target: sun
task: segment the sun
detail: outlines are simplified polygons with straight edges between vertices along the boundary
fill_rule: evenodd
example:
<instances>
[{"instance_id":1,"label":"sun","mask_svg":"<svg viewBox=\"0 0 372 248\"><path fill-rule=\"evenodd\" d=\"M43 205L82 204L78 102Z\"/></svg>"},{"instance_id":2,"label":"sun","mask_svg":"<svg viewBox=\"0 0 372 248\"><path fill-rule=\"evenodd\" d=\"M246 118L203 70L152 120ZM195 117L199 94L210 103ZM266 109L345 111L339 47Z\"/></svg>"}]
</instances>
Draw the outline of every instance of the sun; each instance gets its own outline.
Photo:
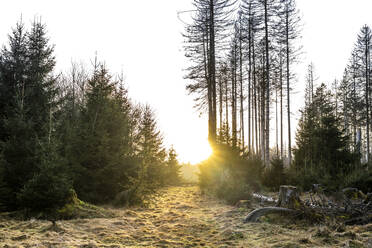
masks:
<instances>
[{"instance_id":1,"label":"sun","mask_svg":"<svg viewBox=\"0 0 372 248\"><path fill-rule=\"evenodd\" d=\"M181 161L195 165L209 158L212 154L212 149L208 141L206 140L207 141L194 142L190 144L185 145L180 151L179 150L180 154Z\"/></svg>"}]
</instances>

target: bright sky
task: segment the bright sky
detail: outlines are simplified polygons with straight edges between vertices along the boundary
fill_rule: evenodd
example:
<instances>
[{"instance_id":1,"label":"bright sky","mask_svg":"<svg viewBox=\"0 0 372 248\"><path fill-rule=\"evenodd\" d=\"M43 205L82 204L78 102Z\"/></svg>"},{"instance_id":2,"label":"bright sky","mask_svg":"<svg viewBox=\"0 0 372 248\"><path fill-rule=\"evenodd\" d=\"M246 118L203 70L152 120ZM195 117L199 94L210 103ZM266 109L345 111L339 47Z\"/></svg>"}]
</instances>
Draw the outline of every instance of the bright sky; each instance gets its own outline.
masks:
<instances>
[{"instance_id":1,"label":"bright sky","mask_svg":"<svg viewBox=\"0 0 372 248\"><path fill-rule=\"evenodd\" d=\"M187 82L183 79L186 60L184 56L182 31L184 27L177 17L177 11L192 9L191 0L171 0L121 1L69 0L61 1L39 0L14 0L3 2L0 18L0 44L7 44L7 35L21 16L27 25L32 21L35 15L40 16L47 25L51 42L56 45L57 71L65 71L70 67L71 61L82 61L89 66L96 51L99 59L104 61L113 74L123 71L131 98L137 102L150 104L156 111L159 125L168 147L173 143L181 161L195 163L207 157L209 150L207 139L207 116L201 116L193 109L193 97L187 95L185 88ZM304 47L303 63L297 65L298 79L296 89L297 95L293 98L294 120L297 115L298 106L302 105L302 85L307 64L313 60L320 82L329 82L341 77L357 34L364 23L372 26L372 0L297 0L297 4L303 18L304 27L302 43Z\"/></svg>"}]
</instances>

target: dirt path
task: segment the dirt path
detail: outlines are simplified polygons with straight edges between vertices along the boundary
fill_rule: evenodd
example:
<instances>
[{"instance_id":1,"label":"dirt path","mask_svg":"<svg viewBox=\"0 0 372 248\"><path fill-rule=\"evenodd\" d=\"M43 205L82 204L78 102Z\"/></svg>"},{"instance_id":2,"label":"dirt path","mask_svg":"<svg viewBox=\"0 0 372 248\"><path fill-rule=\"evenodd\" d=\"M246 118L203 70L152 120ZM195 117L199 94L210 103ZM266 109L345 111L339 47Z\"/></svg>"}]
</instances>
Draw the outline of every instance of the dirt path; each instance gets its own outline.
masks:
<instances>
[{"instance_id":1,"label":"dirt path","mask_svg":"<svg viewBox=\"0 0 372 248\"><path fill-rule=\"evenodd\" d=\"M0 247L120 247L343 247L368 247L368 242L372 243L369 237L372 232L372 225L351 228L338 233L330 232L322 227L305 227L299 228L294 225L286 225L270 224L266 222L258 223L243 224L242 220L249 210L230 206L201 195L197 187L172 187L161 191L155 205L145 209L141 208L136 208L124 210L114 210L118 216L114 218L90 219L81 219L58 222L58 229L50 229L50 222L33 220L27 221L7 221L0 222Z\"/></svg>"}]
</instances>

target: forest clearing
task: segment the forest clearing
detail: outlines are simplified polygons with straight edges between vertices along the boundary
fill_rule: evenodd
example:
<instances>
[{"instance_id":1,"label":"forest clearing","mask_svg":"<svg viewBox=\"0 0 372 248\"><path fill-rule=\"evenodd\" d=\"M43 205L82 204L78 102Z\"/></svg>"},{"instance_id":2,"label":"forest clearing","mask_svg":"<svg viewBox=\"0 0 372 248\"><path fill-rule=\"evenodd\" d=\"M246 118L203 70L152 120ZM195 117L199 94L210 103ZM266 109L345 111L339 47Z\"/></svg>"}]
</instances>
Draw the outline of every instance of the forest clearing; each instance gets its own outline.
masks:
<instances>
[{"instance_id":1,"label":"forest clearing","mask_svg":"<svg viewBox=\"0 0 372 248\"><path fill-rule=\"evenodd\" d=\"M277 0L184 0L144 1L62 1L6 1L0 23L0 248L57 247L97 248L102 247L364 247L372 248L372 61L372 0L339 1Z\"/></svg>"},{"instance_id":2,"label":"forest clearing","mask_svg":"<svg viewBox=\"0 0 372 248\"><path fill-rule=\"evenodd\" d=\"M57 228L51 228L51 222L32 219L28 221L0 220L0 241L1 247L132 247L372 247L372 224L361 226L335 226L331 227L285 222L285 220L265 218L260 223L243 223L243 219L252 209L227 205L219 201L200 194L199 188L195 186L186 186L182 187L171 187L161 190L152 204L145 208L111 209L116 217L111 218L77 219L57 222Z\"/></svg>"}]
</instances>

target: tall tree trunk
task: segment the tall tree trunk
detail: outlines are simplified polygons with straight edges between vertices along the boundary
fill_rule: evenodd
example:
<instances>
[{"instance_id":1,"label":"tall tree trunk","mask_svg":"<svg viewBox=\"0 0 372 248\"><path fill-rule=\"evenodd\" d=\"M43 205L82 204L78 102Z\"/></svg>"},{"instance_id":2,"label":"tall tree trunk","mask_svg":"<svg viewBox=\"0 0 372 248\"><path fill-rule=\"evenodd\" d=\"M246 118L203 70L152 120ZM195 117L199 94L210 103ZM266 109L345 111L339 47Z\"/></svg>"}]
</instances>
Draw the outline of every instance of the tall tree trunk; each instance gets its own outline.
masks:
<instances>
[{"instance_id":1,"label":"tall tree trunk","mask_svg":"<svg viewBox=\"0 0 372 248\"><path fill-rule=\"evenodd\" d=\"M276 120L276 156L279 157L279 143L278 138L279 136L278 131L279 133L278 117L278 90L276 87L275 92L275 104L276 116L275 114ZM277 78L275 78L275 79L277 83Z\"/></svg>"},{"instance_id":2,"label":"tall tree trunk","mask_svg":"<svg viewBox=\"0 0 372 248\"><path fill-rule=\"evenodd\" d=\"M367 146L366 157L368 163L369 161L369 154L370 150L369 143L369 76L368 60L369 54L369 45L367 40L366 38L365 57L365 76L366 84L365 88L366 92L365 94L366 100L366 134Z\"/></svg>"},{"instance_id":3,"label":"tall tree trunk","mask_svg":"<svg viewBox=\"0 0 372 248\"><path fill-rule=\"evenodd\" d=\"M209 66L210 90L211 102L210 117L211 121L210 122L209 139L212 144L212 146L214 146L216 142L216 90L215 59L215 26L214 21L215 23L214 16L214 0L210 0L209 31L210 38L209 39L209 46L210 50L209 55L210 56L209 61Z\"/></svg>"},{"instance_id":4,"label":"tall tree trunk","mask_svg":"<svg viewBox=\"0 0 372 248\"><path fill-rule=\"evenodd\" d=\"M222 83L223 79L223 75L220 74L219 79L219 129L222 130L223 122L223 81Z\"/></svg>"},{"instance_id":5,"label":"tall tree trunk","mask_svg":"<svg viewBox=\"0 0 372 248\"><path fill-rule=\"evenodd\" d=\"M257 155L259 151L259 139L258 111L258 100L257 96L259 95L257 82L256 79L256 67L255 46L254 37L252 33L252 57L253 75L253 79L254 99L254 117L255 121L254 123L255 127L254 133L255 131L255 151Z\"/></svg>"},{"instance_id":6,"label":"tall tree trunk","mask_svg":"<svg viewBox=\"0 0 372 248\"><path fill-rule=\"evenodd\" d=\"M268 26L268 5L267 0L264 1L265 15L265 41L266 71L266 107L266 117L265 144L265 163L268 165L270 161L270 153L269 149L270 143L270 117L269 119L270 111L270 80L269 82L270 76L269 51L269 47Z\"/></svg>"},{"instance_id":7,"label":"tall tree trunk","mask_svg":"<svg viewBox=\"0 0 372 248\"><path fill-rule=\"evenodd\" d=\"M282 56L280 53L280 156L282 160L283 158L283 70L282 72L283 65L282 60Z\"/></svg>"},{"instance_id":8,"label":"tall tree trunk","mask_svg":"<svg viewBox=\"0 0 372 248\"><path fill-rule=\"evenodd\" d=\"M244 133L244 110L243 103L244 99L243 90L243 63L242 44L242 36L241 31L242 33L242 29L241 16L239 20L240 21L239 26L239 61L240 73L239 77L240 81L240 129L242 150L244 151L245 150Z\"/></svg>"},{"instance_id":9,"label":"tall tree trunk","mask_svg":"<svg viewBox=\"0 0 372 248\"><path fill-rule=\"evenodd\" d=\"M266 126L265 117L265 96L266 92L265 83L265 76L266 74L264 62L265 58L265 55L263 55L261 63L262 63L262 74L260 91L261 95L261 116L260 114L261 120L261 152L262 162L263 160L266 164L266 152L265 147L266 149L265 143L266 139L265 138L266 131L265 126Z\"/></svg>"},{"instance_id":10,"label":"tall tree trunk","mask_svg":"<svg viewBox=\"0 0 372 248\"><path fill-rule=\"evenodd\" d=\"M289 41L289 21L288 0L287 0L286 7L286 67L287 87L287 100L288 128L288 162L290 167L290 165L292 160L291 141L291 123L290 114L291 116L290 107L290 60Z\"/></svg>"},{"instance_id":11,"label":"tall tree trunk","mask_svg":"<svg viewBox=\"0 0 372 248\"><path fill-rule=\"evenodd\" d=\"M248 29L248 61L249 65L248 72L248 119L247 117L248 125L247 135L248 137L248 151L249 155L251 153L251 149L253 142L252 135L253 137L253 132L251 132L251 79L252 69L251 50L251 21L249 18Z\"/></svg>"},{"instance_id":12,"label":"tall tree trunk","mask_svg":"<svg viewBox=\"0 0 372 248\"><path fill-rule=\"evenodd\" d=\"M232 45L234 46L233 49L234 49L232 53L233 58L232 59L233 64L232 65L232 90L231 94L232 98L232 145L235 149L237 145L237 99L237 92L236 87L237 89L236 67L236 49L235 44Z\"/></svg>"},{"instance_id":13,"label":"tall tree trunk","mask_svg":"<svg viewBox=\"0 0 372 248\"><path fill-rule=\"evenodd\" d=\"M226 143L229 144L229 119L228 102L228 80L225 80L225 106L226 118L225 116L226 120Z\"/></svg>"}]
</instances>

